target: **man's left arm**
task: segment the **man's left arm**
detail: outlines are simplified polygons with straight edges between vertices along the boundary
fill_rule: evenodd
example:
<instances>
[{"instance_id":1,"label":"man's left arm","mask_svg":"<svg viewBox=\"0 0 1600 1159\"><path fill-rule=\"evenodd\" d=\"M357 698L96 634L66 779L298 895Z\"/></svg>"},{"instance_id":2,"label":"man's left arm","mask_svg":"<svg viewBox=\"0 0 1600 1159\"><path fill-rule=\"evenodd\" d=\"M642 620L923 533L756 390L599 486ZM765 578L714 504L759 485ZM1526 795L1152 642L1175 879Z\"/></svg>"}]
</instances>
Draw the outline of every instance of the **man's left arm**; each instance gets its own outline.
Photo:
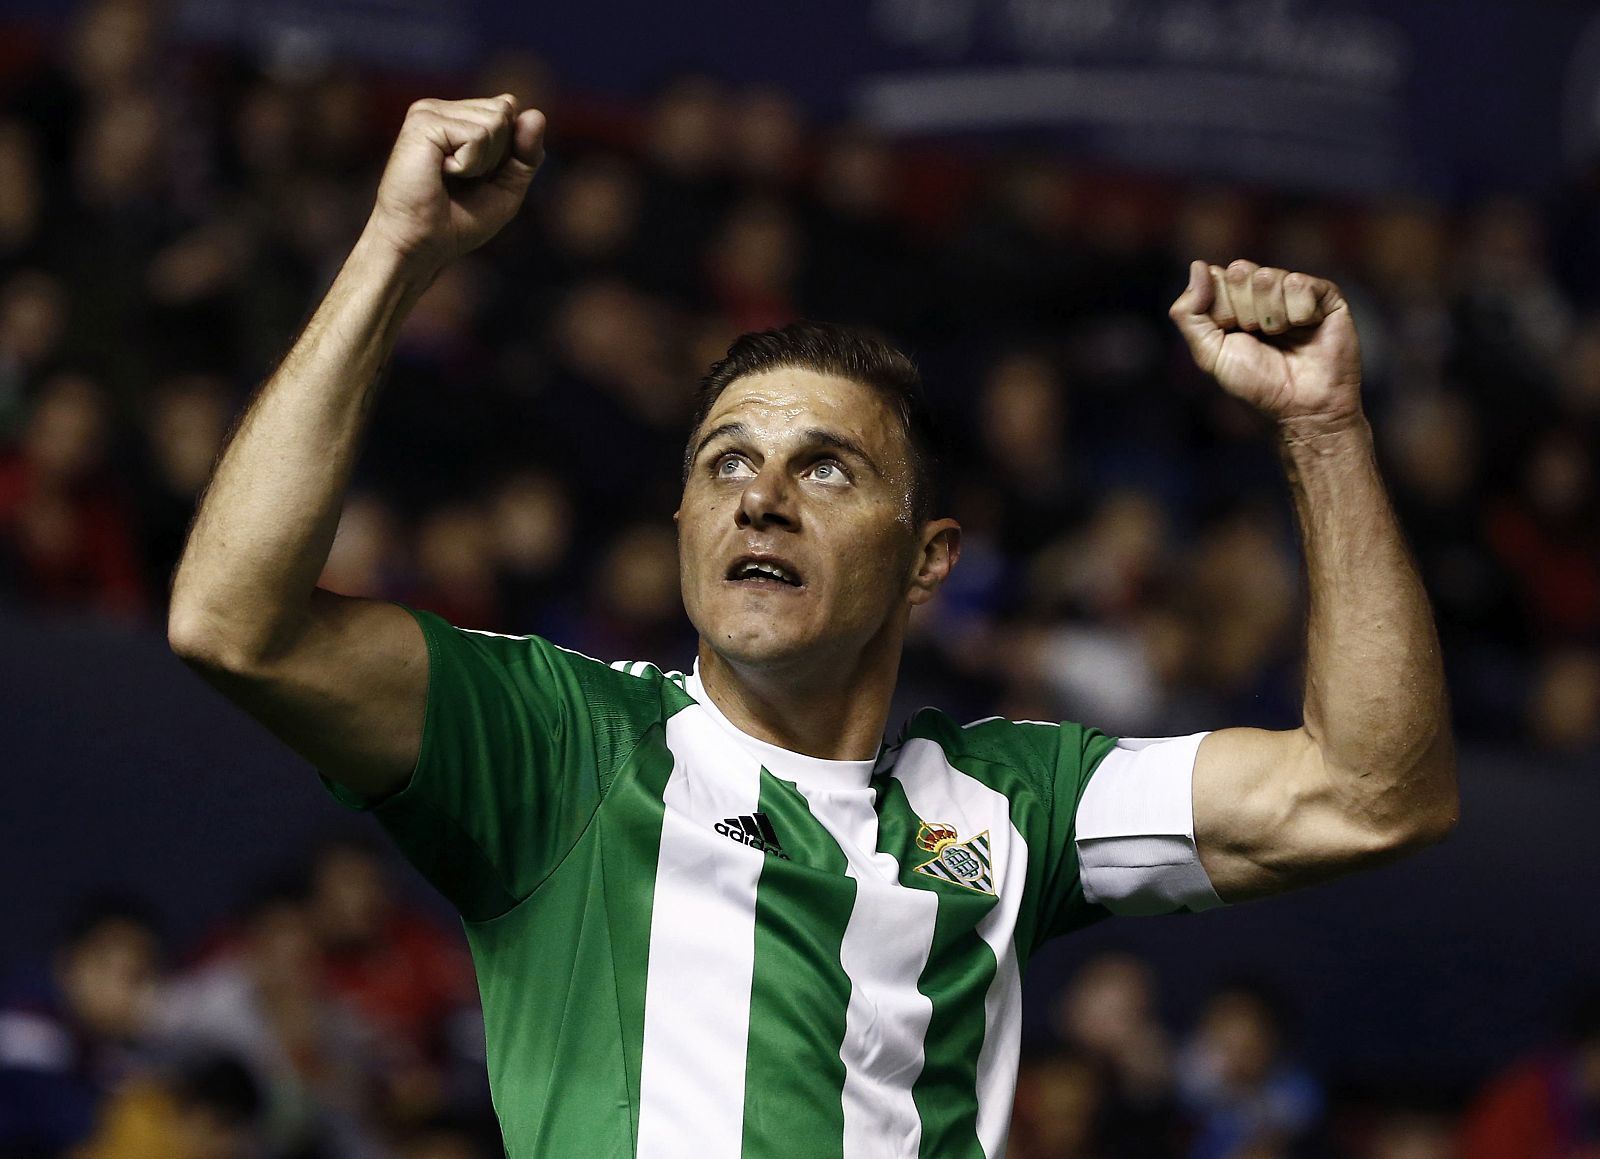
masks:
<instances>
[{"instance_id":1,"label":"man's left arm","mask_svg":"<svg viewBox=\"0 0 1600 1159\"><path fill-rule=\"evenodd\" d=\"M1229 902L1265 896L1388 860L1443 838L1458 816L1454 753L1439 646L1429 605L1376 468L1372 434L1360 407L1360 348L1348 307L1336 286L1322 279L1238 261L1224 269L1197 262L1171 313L1198 364L1228 391L1274 418L1298 516L1310 584L1303 727L1285 732L1230 728L1210 734L1199 746L1193 773L1194 839L1217 895Z\"/></svg>"}]
</instances>

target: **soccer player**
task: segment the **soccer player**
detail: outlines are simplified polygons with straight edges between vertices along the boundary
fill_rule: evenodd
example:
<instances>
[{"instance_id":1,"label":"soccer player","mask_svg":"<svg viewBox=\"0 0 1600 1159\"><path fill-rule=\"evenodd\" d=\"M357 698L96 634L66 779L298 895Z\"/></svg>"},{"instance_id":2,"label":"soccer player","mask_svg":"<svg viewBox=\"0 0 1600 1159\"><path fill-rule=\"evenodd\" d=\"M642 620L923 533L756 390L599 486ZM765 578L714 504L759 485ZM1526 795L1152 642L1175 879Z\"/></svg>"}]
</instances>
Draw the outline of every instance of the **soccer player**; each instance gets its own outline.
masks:
<instances>
[{"instance_id":1,"label":"soccer player","mask_svg":"<svg viewBox=\"0 0 1600 1159\"><path fill-rule=\"evenodd\" d=\"M317 767L343 802L372 810L411 860L461 911L479 975L494 1101L511 1156L995 1156L1003 1151L1017 1065L1021 966L1044 940L1107 915L1190 911L1267 895L1388 859L1446 834L1458 809L1445 695L1429 608L1385 498L1360 404L1358 341L1343 297L1323 279L1237 262L1224 269L1197 263L1171 314L1202 369L1274 418L1304 534L1311 595L1304 726L1280 733L1235 728L1168 740L1114 739L1082 726L989 720L966 725L924 710L887 746L884 731L910 609L932 599L958 559L960 528L935 510L916 370L890 346L836 327L803 326L741 338L702 382L677 521L684 603L701 641L689 673L589 659L543 640L456 629L431 614L316 589L381 367L408 308L445 264L486 241L516 213L542 156L543 116L504 97L412 105L393 148L367 228L297 343L251 404L215 471L176 575L168 633L175 651Z\"/></svg>"}]
</instances>

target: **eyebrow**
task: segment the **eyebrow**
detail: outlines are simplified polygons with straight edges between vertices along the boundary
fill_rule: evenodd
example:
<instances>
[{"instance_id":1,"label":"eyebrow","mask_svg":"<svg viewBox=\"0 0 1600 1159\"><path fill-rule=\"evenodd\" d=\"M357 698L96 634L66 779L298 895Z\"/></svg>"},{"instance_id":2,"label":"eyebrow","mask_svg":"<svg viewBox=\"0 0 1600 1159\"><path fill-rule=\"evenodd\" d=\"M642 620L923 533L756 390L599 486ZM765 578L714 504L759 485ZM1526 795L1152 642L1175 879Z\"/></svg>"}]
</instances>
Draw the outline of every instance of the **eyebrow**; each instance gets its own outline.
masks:
<instances>
[{"instance_id":1,"label":"eyebrow","mask_svg":"<svg viewBox=\"0 0 1600 1159\"><path fill-rule=\"evenodd\" d=\"M845 435L822 428L812 427L800 432L805 445L839 451L858 459L881 477L885 472L873 458L859 443ZM697 459L707 446L721 437L739 438L748 437L749 431L745 424L738 422L729 422L720 425L705 434L697 444L693 457Z\"/></svg>"}]
</instances>

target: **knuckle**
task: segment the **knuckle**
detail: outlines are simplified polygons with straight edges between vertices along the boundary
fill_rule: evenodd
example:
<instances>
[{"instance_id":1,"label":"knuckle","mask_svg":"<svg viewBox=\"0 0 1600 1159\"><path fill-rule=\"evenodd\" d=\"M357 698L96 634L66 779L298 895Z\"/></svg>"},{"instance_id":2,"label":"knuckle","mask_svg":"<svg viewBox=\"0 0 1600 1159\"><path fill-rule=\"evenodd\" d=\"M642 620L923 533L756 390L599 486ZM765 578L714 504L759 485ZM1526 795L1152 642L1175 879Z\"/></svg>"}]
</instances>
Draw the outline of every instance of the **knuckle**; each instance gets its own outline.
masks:
<instances>
[{"instance_id":1,"label":"knuckle","mask_svg":"<svg viewBox=\"0 0 1600 1159\"><path fill-rule=\"evenodd\" d=\"M1271 267L1259 267L1253 274L1255 284L1262 287L1271 287L1277 279L1281 277L1282 271Z\"/></svg>"},{"instance_id":2,"label":"knuckle","mask_svg":"<svg viewBox=\"0 0 1600 1159\"><path fill-rule=\"evenodd\" d=\"M1252 263L1244 259L1237 259L1230 263L1226 270L1226 276L1230 279L1236 281L1243 281L1249 278L1257 267Z\"/></svg>"}]
</instances>

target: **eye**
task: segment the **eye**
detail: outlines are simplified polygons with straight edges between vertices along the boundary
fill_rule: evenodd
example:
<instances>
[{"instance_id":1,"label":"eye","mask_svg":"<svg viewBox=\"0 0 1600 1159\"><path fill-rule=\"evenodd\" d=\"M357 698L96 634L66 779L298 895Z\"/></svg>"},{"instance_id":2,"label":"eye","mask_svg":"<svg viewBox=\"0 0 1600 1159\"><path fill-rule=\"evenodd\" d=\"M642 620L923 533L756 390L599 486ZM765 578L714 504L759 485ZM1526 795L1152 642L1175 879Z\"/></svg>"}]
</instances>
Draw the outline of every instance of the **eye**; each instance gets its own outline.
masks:
<instances>
[{"instance_id":1,"label":"eye","mask_svg":"<svg viewBox=\"0 0 1600 1159\"><path fill-rule=\"evenodd\" d=\"M821 483L829 485L842 485L850 482L850 477L841 464L833 460L822 460L813 465L808 472L811 478Z\"/></svg>"},{"instance_id":2,"label":"eye","mask_svg":"<svg viewBox=\"0 0 1600 1159\"><path fill-rule=\"evenodd\" d=\"M739 479L752 477L754 473L749 464L742 456L731 454L724 454L714 461L712 467L713 473L717 478L726 479Z\"/></svg>"}]
</instances>

